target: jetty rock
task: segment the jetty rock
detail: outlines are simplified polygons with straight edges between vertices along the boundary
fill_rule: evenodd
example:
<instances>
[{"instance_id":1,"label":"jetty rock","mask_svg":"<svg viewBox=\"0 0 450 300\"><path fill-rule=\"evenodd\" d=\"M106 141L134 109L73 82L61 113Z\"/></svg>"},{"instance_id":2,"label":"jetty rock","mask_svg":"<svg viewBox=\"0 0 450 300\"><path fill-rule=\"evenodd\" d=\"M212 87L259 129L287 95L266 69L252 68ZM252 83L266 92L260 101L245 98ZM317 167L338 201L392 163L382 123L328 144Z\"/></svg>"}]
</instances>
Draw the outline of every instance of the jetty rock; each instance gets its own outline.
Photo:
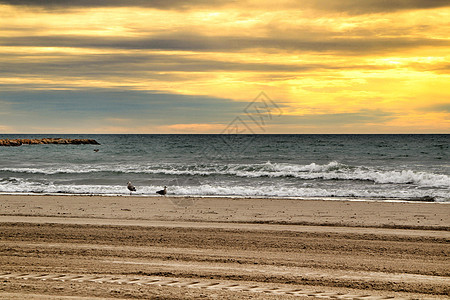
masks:
<instances>
[{"instance_id":1,"label":"jetty rock","mask_svg":"<svg viewBox=\"0 0 450 300\"><path fill-rule=\"evenodd\" d=\"M40 139L0 139L0 146L17 146L26 145L49 144L78 144L76 145L86 144L101 145L96 140L92 139L74 139L54 138L44 138Z\"/></svg>"}]
</instances>

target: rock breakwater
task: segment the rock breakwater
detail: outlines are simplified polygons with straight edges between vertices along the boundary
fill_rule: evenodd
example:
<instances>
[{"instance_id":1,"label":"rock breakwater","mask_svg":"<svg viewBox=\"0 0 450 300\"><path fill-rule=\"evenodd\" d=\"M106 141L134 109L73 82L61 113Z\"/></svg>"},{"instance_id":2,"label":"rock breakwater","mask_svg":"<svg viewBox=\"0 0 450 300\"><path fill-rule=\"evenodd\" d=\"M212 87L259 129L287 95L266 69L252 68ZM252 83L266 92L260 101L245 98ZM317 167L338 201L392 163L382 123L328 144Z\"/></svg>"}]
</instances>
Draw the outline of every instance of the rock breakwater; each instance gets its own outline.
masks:
<instances>
[{"instance_id":1,"label":"rock breakwater","mask_svg":"<svg viewBox=\"0 0 450 300\"><path fill-rule=\"evenodd\" d=\"M16 146L27 145L48 144L86 144L101 145L96 140L92 139L74 139L54 138L44 138L40 139L0 139L0 146Z\"/></svg>"}]
</instances>

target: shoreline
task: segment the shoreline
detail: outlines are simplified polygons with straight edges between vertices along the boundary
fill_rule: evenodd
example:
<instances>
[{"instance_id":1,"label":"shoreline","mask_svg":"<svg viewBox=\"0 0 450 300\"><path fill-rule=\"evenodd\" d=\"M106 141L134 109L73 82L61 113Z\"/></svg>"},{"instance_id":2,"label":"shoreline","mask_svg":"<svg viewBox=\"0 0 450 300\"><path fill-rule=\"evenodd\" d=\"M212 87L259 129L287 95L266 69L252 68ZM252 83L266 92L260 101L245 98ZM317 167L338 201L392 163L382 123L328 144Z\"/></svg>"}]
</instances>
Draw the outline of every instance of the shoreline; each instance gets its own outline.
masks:
<instances>
[{"instance_id":1,"label":"shoreline","mask_svg":"<svg viewBox=\"0 0 450 300\"><path fill-rule=\"evenodd\" d=\"M435 230L450 231L450 207L448 203L434 202L369 200L288 199L280 198L224 197L169 197L132 195L113 196L97 195L36 195L0 194L0 215L5 216L30 217L87 218L129 220L174 221L230 223L288 225L309 226L348 227Z\"/></svg>"},{"instance_id":2,"label":"shoreline","mask_svg":"<svg viewBox=\"0 0 450 300\"><path fill-rule=\"evenodd\" d=\"M170 195L166 198L186 198L201 199L206 198L241 199L254 199L285 200L319 201L337 201L360 202L383 202L406 203L423 203L446 204L450 204L450 201L434 201L437 200L428 197L416 198L407 199L409 198L381 197L337 197L339 196L333 197L320 196L314 197L304 197L300 196L296 197L292 196L282 197L266 196L268 197L260 196L248 196L226 195ZM131 197L154 198L159 198L162 196L155 194L134 194L130 195L126 193L120 194L72 193L44 193L22 192L0 192L0 197L3 196L69 196L92 197Z\"/></svg>"}]
</instances>

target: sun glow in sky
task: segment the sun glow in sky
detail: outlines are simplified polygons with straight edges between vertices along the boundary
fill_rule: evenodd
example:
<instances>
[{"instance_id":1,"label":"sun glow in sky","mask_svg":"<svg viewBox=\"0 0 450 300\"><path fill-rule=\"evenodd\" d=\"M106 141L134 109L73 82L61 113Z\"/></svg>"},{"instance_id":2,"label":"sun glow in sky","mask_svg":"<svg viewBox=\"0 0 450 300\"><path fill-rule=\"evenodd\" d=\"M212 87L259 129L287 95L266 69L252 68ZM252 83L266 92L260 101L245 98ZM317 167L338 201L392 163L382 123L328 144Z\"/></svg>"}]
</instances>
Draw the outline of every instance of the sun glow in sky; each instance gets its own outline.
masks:
<instances>
[{"instance_id":1,"label":"sun glow in sky","mask_svg":"<svg viewBox=\"0 0 450 300\"><path fill-rule=\"evenodd\" d=\"M282 115L265 124L264 133L450 133L450 2L446 0L354 0L242 1L202 0L132 1L66 0L34 1L30 0L0 1L0 133L219 133L263 91L281 109Z\"/></svg>"}]
</instances>

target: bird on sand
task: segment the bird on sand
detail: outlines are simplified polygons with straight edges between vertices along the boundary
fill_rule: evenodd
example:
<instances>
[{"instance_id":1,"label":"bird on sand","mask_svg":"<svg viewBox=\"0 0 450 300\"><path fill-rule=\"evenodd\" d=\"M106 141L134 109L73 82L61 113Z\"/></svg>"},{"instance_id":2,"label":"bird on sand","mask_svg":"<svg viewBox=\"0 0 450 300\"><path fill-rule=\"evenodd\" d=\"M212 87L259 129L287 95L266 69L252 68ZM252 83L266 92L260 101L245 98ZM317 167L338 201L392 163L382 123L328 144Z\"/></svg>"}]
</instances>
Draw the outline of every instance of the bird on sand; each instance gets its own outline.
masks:
<instances>
[{"instance_id":1,"label":"bird on sand","mask_svg":"<svg viewBox=\"0 0 450 300\"><path fill-rule=\"evenodd\" d=\"M132 182L128 182L127 187L130 192L130 196L131 195L133 191L136 191L135 185L134 187L131 183Z\"/></svg>"},{"instance_id":2,"label":"bird on sand","mask_svg":"<svg viewBox=\"0 0 450 300\"><path fill-rule=\"evenodd\" d=\"M164 186L164 189L156 192L158 194L165 196L167 193L167 188L168 187Z\"/></svg>"}]
</instances>

